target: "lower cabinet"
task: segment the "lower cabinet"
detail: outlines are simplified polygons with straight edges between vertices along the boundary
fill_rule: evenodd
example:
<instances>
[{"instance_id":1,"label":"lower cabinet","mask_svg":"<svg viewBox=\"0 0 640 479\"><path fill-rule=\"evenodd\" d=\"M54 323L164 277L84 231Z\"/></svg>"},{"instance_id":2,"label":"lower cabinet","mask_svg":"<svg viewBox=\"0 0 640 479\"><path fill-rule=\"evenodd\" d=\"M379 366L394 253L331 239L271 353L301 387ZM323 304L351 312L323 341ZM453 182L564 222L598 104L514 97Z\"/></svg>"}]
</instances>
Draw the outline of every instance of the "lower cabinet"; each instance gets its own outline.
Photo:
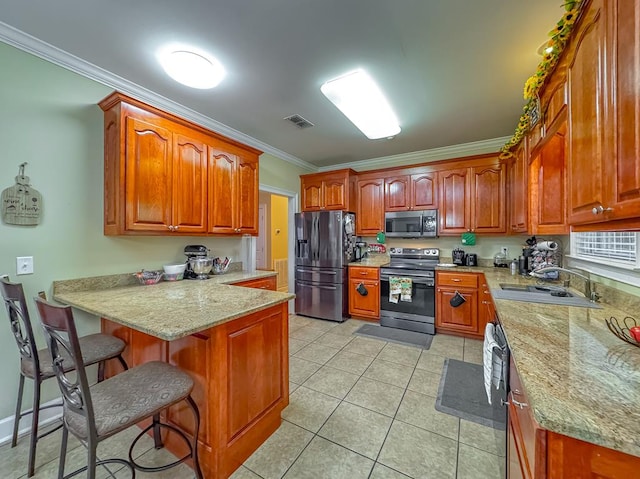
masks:
<instances>
[{"instance_id":1,"label":"lower cabinet","mask_svg":"<svg viewBox=\"0 0 640 479\"><path fill-rule=\"evenodd\" d=\"M380 297L379 268L371 267L349 267L349 289L348 293L349 303L349 314L363 319L378 320L380 316ZM366 290L366 295L361 294L360 289Z\"/></svg>"},{"instance_id":2,"label":"lower cabinet","mask_svg":"<svg viewBox=\"0 0 640 479\"><path fill-rule=\"evenodd\" d=\"M270 276L272 277L262 278L256 279L233 283L232 285L237 286L247 287L259 289L265 289L275 291L277 290L277 276Z\"/></svg>"},{"instance_id":3,"label":"lower cabinet","mask_svg":"<svg viewBox=\"0 0 640 479\"><path fill-rule=\"evenodd\" d=\"M479 331L478 314L478 273L460 273L436 271L436 329L441 332L462 333L472 335L478 335L485 333ZM456 306L452 304L460 296L465 300Z\"/></svg>"}]
</instances>

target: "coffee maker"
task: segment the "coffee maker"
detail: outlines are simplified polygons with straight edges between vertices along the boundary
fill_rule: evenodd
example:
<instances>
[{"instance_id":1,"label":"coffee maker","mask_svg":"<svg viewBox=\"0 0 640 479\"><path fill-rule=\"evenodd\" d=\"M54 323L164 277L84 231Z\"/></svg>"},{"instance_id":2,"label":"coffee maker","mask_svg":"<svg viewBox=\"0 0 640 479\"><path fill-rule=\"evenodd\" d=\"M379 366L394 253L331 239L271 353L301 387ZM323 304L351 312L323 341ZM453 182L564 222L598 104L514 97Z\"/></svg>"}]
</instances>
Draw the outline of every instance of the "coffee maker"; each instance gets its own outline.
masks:
<instances>
[{"instance_id":1,"label":"coffee maker","mask_svg":"<svg viewBox=\"0 0 640 479\"><path fill-rule=\"evenodd\" d=\"M190 259L195 258L203 258L209 256L209 248L203 245L187 245L184 249L184 253L187 258L186 262L187 266L184 275L184 279L198 279L198 274L194 272L189 262Z\"/></svg>"},{"instance_id":2,"label":"coffee maker","mask_svg":"<svg viewBox=\"0 0 640 479\"><path fill-rule=\"evenodd\" d=\"M356 241L353 250L354 255L353 258L354 261L360 261L365 257L366 253L367 243L362 241Z\"/></svg>"},{"instance_id":3,"label":"coffee maker","mask_svg":"<svg viewBox=\"0 0 640 479\"><path fill-rule=\"evenodd\" d=\"M464 265L465 263L465 258L466 256L464 250L460 249L461 248L457 248L452 251L452 262L457 265Z\"/></svg>"}]
</instances>

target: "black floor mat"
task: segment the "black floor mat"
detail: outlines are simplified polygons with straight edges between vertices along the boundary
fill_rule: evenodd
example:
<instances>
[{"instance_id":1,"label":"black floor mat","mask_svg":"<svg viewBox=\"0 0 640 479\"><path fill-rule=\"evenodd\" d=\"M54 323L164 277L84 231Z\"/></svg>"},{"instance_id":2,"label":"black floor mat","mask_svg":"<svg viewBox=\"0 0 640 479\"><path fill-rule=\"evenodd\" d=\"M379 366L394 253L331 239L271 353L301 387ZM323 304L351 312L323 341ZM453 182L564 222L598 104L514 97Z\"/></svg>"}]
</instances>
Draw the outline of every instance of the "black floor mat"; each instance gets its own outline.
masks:
<instances>
[{"instance_id":1,"label":"black floor mat","mask_svg":"<svg viewBox=\"0 0 640 479\"><path fill-rule=\"evenodd\" d=\"M365 324L353 333L353 334L380 339L386 341L412 346L416 346L426 350L430 348L433 337L433 335L394 328L384 327L373 324Z\"/></svg>"}]
</instances>

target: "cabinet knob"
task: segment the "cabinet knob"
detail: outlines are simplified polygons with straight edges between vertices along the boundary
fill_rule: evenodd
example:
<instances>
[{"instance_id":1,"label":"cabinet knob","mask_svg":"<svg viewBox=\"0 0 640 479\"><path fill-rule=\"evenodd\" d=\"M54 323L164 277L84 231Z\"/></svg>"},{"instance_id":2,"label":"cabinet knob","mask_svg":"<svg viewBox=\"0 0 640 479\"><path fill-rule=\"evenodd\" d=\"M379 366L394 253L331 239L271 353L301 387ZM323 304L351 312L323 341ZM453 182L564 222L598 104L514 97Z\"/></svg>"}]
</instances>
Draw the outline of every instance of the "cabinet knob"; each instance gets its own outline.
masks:
<instances>
[{"instance_id":1,"label":"cabinet knob","mask_svg":"<svg viewBox=\"0 0 640 479\"><path fill-rule=\"evenodd\" d=\"M174 231L178 231L179 227L180 226L174 226L173 232Z\"/></svg>"},{"instance_id":2,"label":"cabinet knob","mask_svg":"<svg viewBox=\"0 0 640 479\"><path fill-rule=\"evenodd\" d=\"M169 225L168 228L170 231L174 231L174 227L175 228L173 225Z\"/></svg>"},{"instance_id":3,"label":"cabinet knob","mask_svg":"<svg viewBox=\"0 0 640 479\"><path fill-rule=\"evenodd\" d=\"M606 208L601 205L597 206L599 207L595 207L592 209L592 213L595 215L602 214L606 212L612 211L613 209L609 207Z\"/></svg>"}]
</instances>

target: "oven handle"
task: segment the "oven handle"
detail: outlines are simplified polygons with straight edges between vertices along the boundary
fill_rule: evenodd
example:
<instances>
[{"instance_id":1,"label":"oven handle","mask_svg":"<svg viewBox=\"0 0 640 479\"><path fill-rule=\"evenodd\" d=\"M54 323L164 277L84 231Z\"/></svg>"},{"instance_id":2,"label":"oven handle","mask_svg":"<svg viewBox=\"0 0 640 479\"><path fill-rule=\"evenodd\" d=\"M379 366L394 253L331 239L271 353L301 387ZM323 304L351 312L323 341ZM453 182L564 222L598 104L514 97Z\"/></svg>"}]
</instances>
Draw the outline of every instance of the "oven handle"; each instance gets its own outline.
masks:
<instances>
[{"instance_id":1,"label":"oven handle","mask_svg":"<svg viewBox=\"0 0 640 479\"><path fill-rule=\"evenodd\" d=\"M398 277L406 277L411 279L413 283L420 284L424 284L430 287L435 287L435 282L433 278L416 277L414 276L401 275ZM380 275L380 281L389 281L390 276L388 275Z\"/></svg>"}]
</instances>

